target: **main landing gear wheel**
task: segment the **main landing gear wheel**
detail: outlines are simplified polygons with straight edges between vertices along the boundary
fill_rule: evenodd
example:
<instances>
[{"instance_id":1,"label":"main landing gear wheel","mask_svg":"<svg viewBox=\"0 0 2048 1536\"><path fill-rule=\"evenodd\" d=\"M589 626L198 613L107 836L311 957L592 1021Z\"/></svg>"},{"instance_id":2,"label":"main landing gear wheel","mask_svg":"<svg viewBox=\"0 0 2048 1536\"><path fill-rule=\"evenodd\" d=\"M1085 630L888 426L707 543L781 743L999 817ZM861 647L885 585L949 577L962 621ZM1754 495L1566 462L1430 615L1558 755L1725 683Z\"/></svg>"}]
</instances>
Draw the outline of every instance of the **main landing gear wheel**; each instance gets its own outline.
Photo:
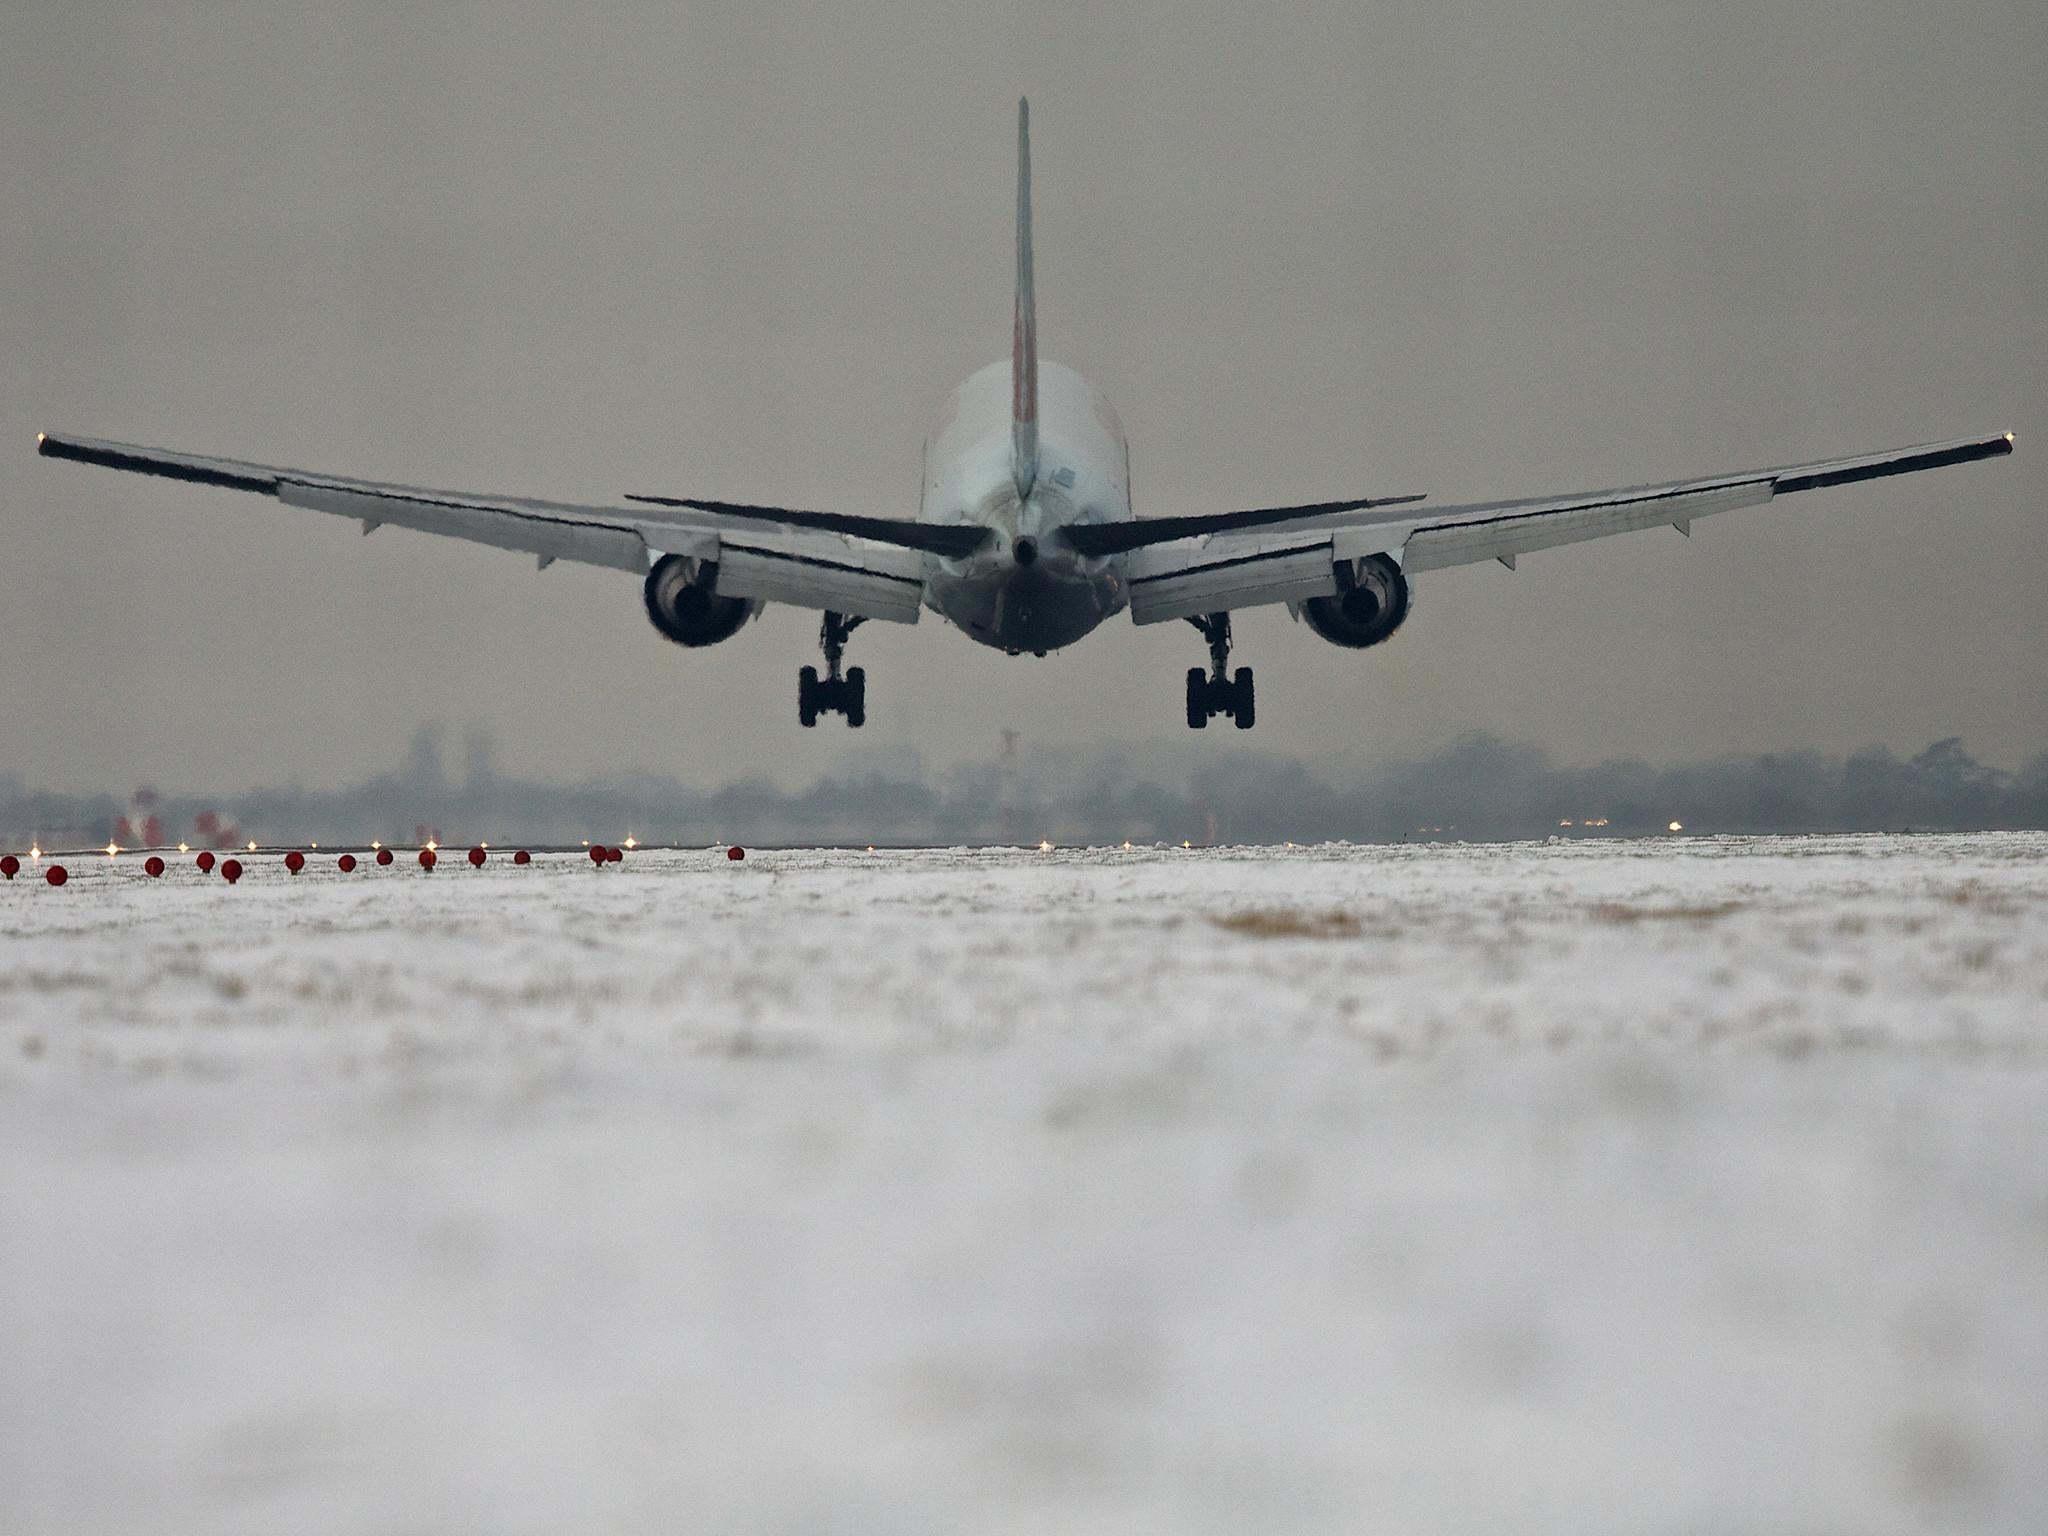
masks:
<instances>
[{"instance_id":1,"label":"main landing gear wheel","mask_svg":"<svg viewBox=\"0 0 2048 1536\"><path fill-rule=\"evenodd\" d=\"M805 666L799 672L799 722L805 728L814 727L820 714L840 713L851 728L858 728L865 723L865 669L854 667L842 676L841 667L844 645L852 630L864 622L863 618L826 611L821 624L820 643L828 667L822 679L815 667Z\"/></svg>"},{"instance_id":2,"label":"main landing gear wheel","mask_svg":"<svg viewBox=\"0 0 2048 1536\"><path fill-rule=\"evenodd\" d=\"M1255 690L1252 669L1238 668L1233 679L1227 672L1231 640L1230 618L1227 612L1190 617L1189 621L1208 639L1212 666L1206 674L1201 667L1190 668L1187 675L1186 716L1190 729L1204 729L1209 719L1219 714L1230 716L1239 730L1251 729L1255 721Z\"/></svg>"}]
</instances>

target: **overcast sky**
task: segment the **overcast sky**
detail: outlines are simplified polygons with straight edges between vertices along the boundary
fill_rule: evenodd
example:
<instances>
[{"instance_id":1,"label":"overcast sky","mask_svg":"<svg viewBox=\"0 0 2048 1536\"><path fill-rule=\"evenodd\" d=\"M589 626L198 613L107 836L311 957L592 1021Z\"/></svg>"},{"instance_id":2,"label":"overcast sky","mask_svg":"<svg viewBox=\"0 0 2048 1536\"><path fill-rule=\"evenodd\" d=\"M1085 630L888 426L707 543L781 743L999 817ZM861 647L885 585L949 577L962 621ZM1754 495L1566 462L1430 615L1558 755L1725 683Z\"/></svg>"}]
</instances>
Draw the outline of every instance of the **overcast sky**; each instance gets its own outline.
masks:
<instances>
[{"instance_id":1,"label":"overcast sky","mask_svg":"<svg viewBox=\"0 0 2048 1536\"><path fill-rule=\"evenodd\" d=\"M424 719L493 729L504 769L533 777L656 767L709 783L763 771L796 782L864 755L989 756L1004 725L1043 745L1153 742L1166 761L1235 744L1181 728L1181 673L1203 655L1191 629L1114 622L1055 659L1003 658L937 621L862 630L869 726L796 726L794 671L815 656L815 616L779 609L716 650L682 652L647 626L633 579L304 514L255 498L36 460L34 431L58 429L414 483L604 500L635 489L909 516L924 431L949 386L1008 347L1014 98L1032 96L1041 349L1099 382L1126 419L1141 517L1421 489L1442 500L1605 487L2011 428L2015 459L1799 498L1701 524L1421 578L1414 618L1390 646L1360 655L1328 646L1275 609L1241 619L1238 658L1260 677L1259 747L1324 763L1423 753L1475 728L1539 743L1565 761L1878 744L1908 752L1949 734L2008 766L2048 744L2048 10L2034 0L1976 4L1501 4L735 5L12 3L0 34L0 765L44 786L338 784L395 761Z\"/></svg>"}]
</instances>

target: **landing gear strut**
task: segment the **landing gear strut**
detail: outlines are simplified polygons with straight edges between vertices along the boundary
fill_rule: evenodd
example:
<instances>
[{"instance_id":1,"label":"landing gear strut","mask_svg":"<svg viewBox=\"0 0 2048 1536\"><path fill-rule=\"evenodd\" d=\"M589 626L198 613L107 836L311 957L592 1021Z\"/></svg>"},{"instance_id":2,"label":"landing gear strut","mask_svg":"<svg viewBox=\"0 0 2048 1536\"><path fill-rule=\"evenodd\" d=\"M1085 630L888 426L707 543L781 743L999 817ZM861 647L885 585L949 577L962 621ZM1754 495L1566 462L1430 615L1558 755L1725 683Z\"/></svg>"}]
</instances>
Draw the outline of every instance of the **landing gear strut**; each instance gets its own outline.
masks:
<instances>
[{"instance_id":1,"label":"landing gear strut","mask_svg":"<svg viewBox=\"0 0 2048 1536\"><path fill-rule=\"evenodd\" d=\"M846 639L865 620L859 615L844 615L827 610L823 615L819 638L828 672L821 680L816 669L807 665L799 670L799 717L802 727L812 728L821 713L841 713L851 728L859 728L865 721L865 674L863 668L853 667L842 676L841 666Z\"/></svg>"},{"instance_id":2,"label":"landing gear strut","mask_svg":"<svg viewBox=\"0 0 2048 1536\"><path fill-rule=\"evenodd\" d=\"M1238 668L1233 678L1227 674L1232 637L1229 612L1190 616L1188 622L1201 632L1210 647L1211 667L1207 674L1200 667L1190 668L1187 675L1186 711L1188 727L1201 730L1217 714L1229 715L1240 730L1251 729L1255 721L1254 677L1250 668Z\"/></svg>"}]
</instances>

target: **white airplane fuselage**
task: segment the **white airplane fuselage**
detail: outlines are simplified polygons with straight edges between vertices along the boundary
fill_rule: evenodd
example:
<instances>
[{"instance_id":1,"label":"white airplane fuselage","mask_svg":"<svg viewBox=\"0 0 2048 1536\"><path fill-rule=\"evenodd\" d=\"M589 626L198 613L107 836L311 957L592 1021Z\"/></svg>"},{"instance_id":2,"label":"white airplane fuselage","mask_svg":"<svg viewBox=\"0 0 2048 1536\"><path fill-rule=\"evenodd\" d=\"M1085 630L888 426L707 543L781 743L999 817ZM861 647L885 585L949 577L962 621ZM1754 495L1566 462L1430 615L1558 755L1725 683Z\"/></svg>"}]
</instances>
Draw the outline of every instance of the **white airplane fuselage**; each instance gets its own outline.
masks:
<instances>
[{"instance_id":1,"label":"white airplane fuselage","mask_svg":"<svg viewBox=\"0 0 2048 1536\"><path fill-rule=\"evenodd\" d=\"M1127 605L1128 595L1122 556L1083 558L1060 538L1058 530L1076 523L1127 522L1131 517L1127 441L1109 401L1076 371L1046 360L1037 364L1037 467L1027 494L1020 500L1013 469L1013 366L1007 359L977 371L953 392L927 445L919 521L987 526L995 535L971 556L956 559L933 555L926 562L925 604L981 643L1012 653L1042 653L1074 643Z\"/></svg>"}]
</instances>

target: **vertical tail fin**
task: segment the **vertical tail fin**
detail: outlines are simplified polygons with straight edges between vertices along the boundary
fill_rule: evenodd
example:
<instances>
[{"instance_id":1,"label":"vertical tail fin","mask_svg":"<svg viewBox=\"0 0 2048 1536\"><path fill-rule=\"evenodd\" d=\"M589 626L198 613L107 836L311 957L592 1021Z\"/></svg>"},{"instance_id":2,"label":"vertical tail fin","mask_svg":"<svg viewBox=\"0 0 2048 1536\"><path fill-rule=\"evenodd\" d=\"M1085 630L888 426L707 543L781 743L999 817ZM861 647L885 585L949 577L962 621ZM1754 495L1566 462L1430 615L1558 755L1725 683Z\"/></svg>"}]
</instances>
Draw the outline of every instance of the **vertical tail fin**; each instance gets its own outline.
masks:
<instances>
[{"instance_id":1,"label":"vertical tail fin","mask_svg":"<svg viewBox=\"0 0 2048 1536\"><path fill-rule=\"evenodd\" d=\"M1013 369L1012 475L1020 502L1028 499L1036 479L1038 451L1037 424L1037 394L1038 382L1031 226L1029 123L1028 99L1019 99L1016 238L1016 278L1013 327Z\"/></svg>"}]
</instances>

